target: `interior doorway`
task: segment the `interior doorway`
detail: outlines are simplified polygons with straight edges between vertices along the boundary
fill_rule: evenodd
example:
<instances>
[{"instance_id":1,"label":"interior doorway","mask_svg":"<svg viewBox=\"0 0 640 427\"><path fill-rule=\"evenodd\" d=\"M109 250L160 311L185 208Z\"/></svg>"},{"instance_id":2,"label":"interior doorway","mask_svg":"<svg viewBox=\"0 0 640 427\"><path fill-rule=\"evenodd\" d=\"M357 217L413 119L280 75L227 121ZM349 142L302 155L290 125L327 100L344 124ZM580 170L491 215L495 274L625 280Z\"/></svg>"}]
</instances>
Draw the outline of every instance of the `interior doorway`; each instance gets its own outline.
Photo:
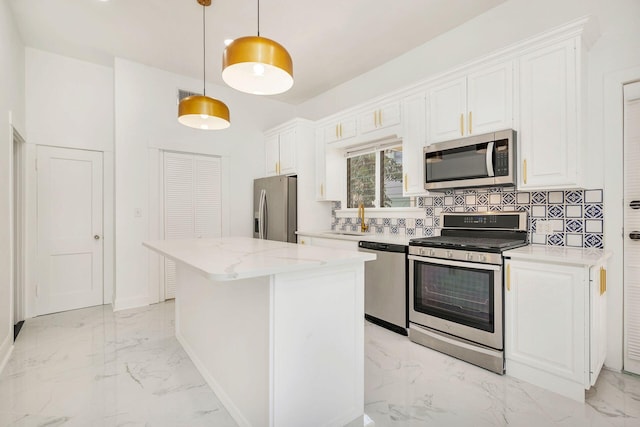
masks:
<instances>
[{"instance_id":1,"label":"interior doorway","mask_svg":"<svg viewBox=\"0 0 640 427\"><path fill-rule=\"evenodd\" d=\"M640 166L640 102L640 81L624 85L624 212L624 356L623 365L625 371L640 374Z\"/></svg>"},{"instance_id":2,"label":"interior doorway","mask_svg":"<svg viewBox=\"0 0 640 427\"><path fill-rule=\"evenodd\" d=\"M221 175L221 158L213 156L171 152L163 152L163 192L162 203L164 239L203 238L220 237L222 233ZM164 259L164 299L174 299L176 292L176 270L174 261Z\"/></svg>"},{"instance_id":3,"label":"interior doorway","mask_svg":"<svg viewBox=\"0 0 640 427\"><path fill-rule=\"evenodd\" d=\"M25 236L25 206L24 201L25 197L24 154L25 141L17 130L12 128L13 139L12 148L13 152L12 165L12 190L11 233L12 246L11 255L12 274L11 277L13 300L12 308L13 312L14 334L14 341L15 341L24 322L25 317L24 312L24 270L25 248L24 240Z\"/></svg>"},{"instance_id":4,"label":"interior doorway","mask_svg":"<svg viewBox=\"0 0 640 427\"><path fill-rule=\"evenodd\" d=\"M36 315L40 315L103 304L103 213L103 152L44 146L38 146L36 166L37 182L37 255Z\"/></svg>"}]
</instances>

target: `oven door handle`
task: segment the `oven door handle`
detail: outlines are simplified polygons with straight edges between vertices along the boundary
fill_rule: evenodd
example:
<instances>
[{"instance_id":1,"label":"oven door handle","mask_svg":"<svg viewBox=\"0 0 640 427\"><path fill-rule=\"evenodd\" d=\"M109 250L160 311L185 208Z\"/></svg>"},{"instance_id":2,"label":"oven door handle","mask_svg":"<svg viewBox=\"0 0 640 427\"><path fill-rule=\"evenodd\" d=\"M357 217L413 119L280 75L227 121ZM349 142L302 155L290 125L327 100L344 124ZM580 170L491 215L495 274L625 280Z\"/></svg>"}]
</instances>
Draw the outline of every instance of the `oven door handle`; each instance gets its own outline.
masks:
<instances>
[{"instance_id":1,"label":"oven door handle","mask_svg":"<svg viewBox=\"0 0 640 427\"><path fill-rule=\"evenodd\" d=\"M477 263L443 259L437 258L429 258L411 255L407 256L410 261L427 262L433 264L437 264L458 267L472 268L475 269L482 270L499 271L502 267L502 265L497 265Z\"/></svg>"},{"instance_id":2,"label":"oven door handle","mask_svg":"<svg viewBox=\"0 0 640 427\"><path fill-rule=\"evenodd\" d=\"M487 173L489 177L494 177L495 175L493 161L494 141L492 141L488 143L486 153L486 163Z\"/></svg>"}]
</instances>

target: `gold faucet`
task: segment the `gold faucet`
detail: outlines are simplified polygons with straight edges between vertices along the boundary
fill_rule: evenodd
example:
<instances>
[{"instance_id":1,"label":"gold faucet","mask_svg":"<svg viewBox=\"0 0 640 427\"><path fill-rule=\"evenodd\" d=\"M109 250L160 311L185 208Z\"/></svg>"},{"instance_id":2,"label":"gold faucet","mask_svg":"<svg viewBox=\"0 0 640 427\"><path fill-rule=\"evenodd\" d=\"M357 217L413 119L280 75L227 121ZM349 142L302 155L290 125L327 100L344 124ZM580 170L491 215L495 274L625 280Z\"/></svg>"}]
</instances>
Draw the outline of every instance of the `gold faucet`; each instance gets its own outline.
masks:
<instances>
[{"instance_id":1,"label":"gold faucet","mask_svg":"<svg viewBox=\"0 0 640 427\"><path fill-rule=\"evenodd\" d=\"M365 210L364 203L360 202L358 208L358 217L360 218L361 222L361 232L364 232L368 230L368 226L366 225L365 224Z\"/></svg>"}]
</instances>

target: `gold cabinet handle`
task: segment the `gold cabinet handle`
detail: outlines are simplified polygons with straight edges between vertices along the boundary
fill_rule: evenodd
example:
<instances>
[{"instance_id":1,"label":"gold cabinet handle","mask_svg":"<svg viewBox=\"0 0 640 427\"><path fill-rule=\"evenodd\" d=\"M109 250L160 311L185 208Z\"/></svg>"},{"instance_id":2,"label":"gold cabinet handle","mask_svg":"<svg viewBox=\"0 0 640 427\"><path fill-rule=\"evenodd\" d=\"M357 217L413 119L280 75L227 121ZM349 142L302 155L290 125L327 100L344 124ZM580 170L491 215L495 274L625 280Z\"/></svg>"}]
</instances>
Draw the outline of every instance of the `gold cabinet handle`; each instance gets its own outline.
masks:
<instances>
[{"instance_id":1,"label":"gold cabinet handle","mask_svg":"<svg viewBox=\"0 0 640 427\"><path fill-rule=\"evenodd\" d=\"M507 264L506 269L506 283L507 291L510 291L511 287L510 272L510 264Z\"/></svg>"},{"instance_id":2,"label":"gold cabinet handle","mask_svg":"<svg viewBox=\"0 0 640 427\"><path fill-rule=\"evenodd\" d=\"M320 186L320 193L321 197L324 197L324 187L322 183Z\"/></svg>"},{"instance_id":3,"label":"gold cabinet handle","mask_svg":"<svg viewBox=\"0 0 640 427\"><path fill-rule=\"evenodd\" d=\"M405 193L409 190L407 190L408 188L408 175L406 172L404 175L404 189Z\"/></svg>"},{"instance_id":4,"label":"gold cabinet handle","mask_svg":"<svg viewBox=\"0 0 640 427\"><path fill-rule=\"evenodd\" d=\"M464 114L461 114L460 117L460 128L461 136L464 136Z\"/></svg>"},{"instance_id":5,"label":"gold cabinet handle","mask_svg":"<svg viewBox=\"0 0 640 427\"><path fill-rule=\"evenodd\" d=\"M378 126L378 119L377 110L373 112L374 118L374 127L377 128Z\"/></svg>"},{"instance_id":6,"label":"gold cabinet handle","mask_svg":"<svg viewBox=\"0 0 640 427\"><path fill-rule=\"evenodd\" d=\"M600 269L600 295L602 295L607 292L606 291L607 286L606 283L607 277L606 273L606 269L602 266Z\"/></svg>"},{"instance_id":7,"label":"gold cabinet handle","mask_svg":"<svg viewBox=\"0 0 640 427\"><path fill-rule=\"evenodd\" d=\"M382 110L378 110L378 126L382 126Z\"/></svg>"},{"instance_id":8,"label":"gold cabinet handle","mask_svg":"<svg viewBox=\"0 0 640 427\"><path fill-rule=\"evenodd\" d=\"M468 133L471 134L472 134L472 113L470 110L468 117Z\"/></svg>"},{"instance_id":9,"label":"gold cabinet handle","mask_svg":"<svg viewBox=\"0 0 640 427\"><path fill-rule=\"evenodd\" d=\"M527 161L525 158L523 161L523 180L524 184L527 184Z\"/></svg>"},{"instance_id":10,"label":"gold cabinet handle","mask_svg":"<svg viewBox=\"0 0 640 427\"><path fill-rule=\"evenodd\" d=\"M342 138L342 123L340 123L339 126L339 137Z\"/></svg>"},{"instance_id":11,"label":"gold cabinet handle","mask_svg":"<svg viewBox=\"0 0 640 427\"><path fill-rule=\"evenodd\" d=\"M337 123L335 126L335 136L337 140L338 137L338 129L339 125Z\"/></svg>"}]
</instances>

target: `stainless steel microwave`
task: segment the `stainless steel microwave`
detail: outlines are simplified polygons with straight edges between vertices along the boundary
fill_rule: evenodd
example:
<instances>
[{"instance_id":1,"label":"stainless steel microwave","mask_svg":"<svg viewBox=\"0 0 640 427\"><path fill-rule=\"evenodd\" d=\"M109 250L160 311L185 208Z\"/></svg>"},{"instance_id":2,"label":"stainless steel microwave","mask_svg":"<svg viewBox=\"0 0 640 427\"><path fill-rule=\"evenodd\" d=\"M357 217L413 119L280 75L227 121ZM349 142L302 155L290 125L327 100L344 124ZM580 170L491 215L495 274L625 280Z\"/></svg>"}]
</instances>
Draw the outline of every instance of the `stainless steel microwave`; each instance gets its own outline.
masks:
<instances>
[{"instance_id":1,"label":"stainless steel microwave","mask_svg":"<svg viewBox=\"0 0 640 427\"><path fill-rule=\"evenodd\" d=\"M429 190L480 187L503 186L515 186L517 177L516 168L517 163L516 152L516 131L510 129L433 144L424 148L425 174L424 189Z\"/></svg>"}]
</instances>

